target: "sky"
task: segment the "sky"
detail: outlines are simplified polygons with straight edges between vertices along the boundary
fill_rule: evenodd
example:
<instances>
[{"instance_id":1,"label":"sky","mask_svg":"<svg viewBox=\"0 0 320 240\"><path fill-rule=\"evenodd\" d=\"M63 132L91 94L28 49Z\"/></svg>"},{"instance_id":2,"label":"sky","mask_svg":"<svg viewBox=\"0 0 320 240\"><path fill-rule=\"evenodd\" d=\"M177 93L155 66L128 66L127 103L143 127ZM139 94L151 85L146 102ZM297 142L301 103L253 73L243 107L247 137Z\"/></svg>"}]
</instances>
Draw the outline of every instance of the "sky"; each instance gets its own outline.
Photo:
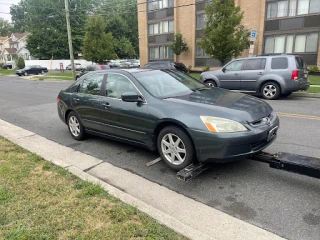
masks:
<instances>
[{"instance_id":1,"label":"sky","mask_svg":"<svg viewBox=\"0 0 320 240\"><path fill-rule=\"evenodd\" d=\"M10 5L2 5L5 4L16 4L21 0L0 0L0 12L10 13ZM6 20L11 21L11 15L9 14L0 13L0 17L5 19Z\"/></svg>"}]
</instances>

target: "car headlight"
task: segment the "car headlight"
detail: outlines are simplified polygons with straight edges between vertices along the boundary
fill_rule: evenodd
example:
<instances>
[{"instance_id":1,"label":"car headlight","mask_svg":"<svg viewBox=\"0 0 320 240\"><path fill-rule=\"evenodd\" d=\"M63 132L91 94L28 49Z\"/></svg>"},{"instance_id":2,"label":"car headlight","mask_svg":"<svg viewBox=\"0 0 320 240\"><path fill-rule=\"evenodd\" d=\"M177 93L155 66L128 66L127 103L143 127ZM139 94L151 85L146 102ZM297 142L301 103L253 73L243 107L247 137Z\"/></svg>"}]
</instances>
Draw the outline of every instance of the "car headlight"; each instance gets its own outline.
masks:
<instances>
[{"instance_id":1,"label":"car headlight","mask_svg":"<svg viewBox=\"0 0 320 240\"><path fill-rule=\"evenodd\" d=\"M207 116L200 116L200 117L202 121L210 132L219 132L226 133L241 132L248 131L248 129L246 127L239 123L235 121L228 119L215 117Z\"/></svg>"}]
</instances>

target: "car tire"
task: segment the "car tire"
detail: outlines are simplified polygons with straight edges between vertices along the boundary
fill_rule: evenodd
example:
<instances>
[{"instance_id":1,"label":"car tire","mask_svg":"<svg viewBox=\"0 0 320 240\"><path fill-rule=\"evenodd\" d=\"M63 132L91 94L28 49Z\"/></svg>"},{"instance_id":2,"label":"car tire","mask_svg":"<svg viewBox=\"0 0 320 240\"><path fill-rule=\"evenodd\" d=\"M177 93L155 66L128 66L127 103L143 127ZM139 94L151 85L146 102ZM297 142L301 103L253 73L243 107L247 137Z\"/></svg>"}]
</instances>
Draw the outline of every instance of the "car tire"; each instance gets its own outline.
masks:
<instances>
[{"instance_id":1,"label":"car tire","mask_svg":"<svg viewBox=\"0 0 320 240\"><path fill-rule=\"evenodd\" d=\"M292 93L293 92L290 92L282 94L283 97L287 97L291 95Z\"/></svg>"},{"instance_id":2,"label":"car tire","mask_svg":"<svg viewBox=\"0 0 320 240\"><path fill-rule=\"evenodd\" d=\"M45 73L44 69L43 71L42 69L41 74L44 75Z\"/></svg>"},{"instance_id":3,"label":"car tire","mask_svg":"<svg viewBox=\"0 0 320 240\"><path fill-rule=\"evenodd\" d=\"M191 164L194 160L195 153L194 148L192 141L189 136L185 132L185 131L178 127L174 126L168 126L161 130L158 136L157 141L157 145L159 153L161 157L168 166L173 170L179 171Z\"/></svg>"},{"instance_id":4,"label":"car tire","mask_svg":"<svg viewBox=\"0 0 320 240\"><path fill-rule=\"evenodd\" d=\"M208 80L204 83L211 87L217 87L217 83L216 85L215 81L211 80Z\"/></svg>"},{"instance_id":5,"label":"car tire","mask_svg":"<svg viewBox=\"0 0 320 240\"><path fill-rule=\"evenodd\" d=\"M281 91L280 87L277 83L273 82L268 82L264 84L263 85L261 88L261 94L264 99L273 100L278 99L281 93Z\"/></svg>"},{"instance_id":6,"label":"car tire","mask_svg":"<svg viewBox=\"0 0 320 240\"><path fill-rule=\"evenodd\" d=\"M67 123L69 131L71 135L74 139L79 141L84 139L85 137L85 131L83 126L78 116L75 112L70 112L67 118Z\"/></svg>"}]
</instances>

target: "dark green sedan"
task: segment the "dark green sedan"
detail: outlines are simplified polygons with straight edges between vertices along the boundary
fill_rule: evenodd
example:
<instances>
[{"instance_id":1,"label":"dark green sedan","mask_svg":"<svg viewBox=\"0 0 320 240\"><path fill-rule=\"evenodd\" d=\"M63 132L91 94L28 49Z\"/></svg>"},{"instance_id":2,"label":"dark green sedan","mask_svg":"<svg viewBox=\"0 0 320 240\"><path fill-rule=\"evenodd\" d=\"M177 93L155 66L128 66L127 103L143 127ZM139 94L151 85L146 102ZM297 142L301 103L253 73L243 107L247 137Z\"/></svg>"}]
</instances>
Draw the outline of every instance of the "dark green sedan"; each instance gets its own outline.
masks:
<instances>
[{"instance_id":1,"label":"dark green sedan","mask_svg":"<svg viewBox=\"0 0 320 240\"><path fill-rule=\"evenodd\" d=\"M162 158L169 167L175 170L181 170L195 161L225 162L238 160L262 150L272 143L276 138L279 125L279 119L268 104L260 99L243 94L217 88L211 88L203 84L186 74L171 70L127 69L128 70L111 70L97 71L86 74L75 82L68 88L60 92L57 99L58 113L62 121L67 124L72 137L77 140L83 140L86 134L94 134L144 147L151 150L158 150Z\"/></svg>"}]
</instances>

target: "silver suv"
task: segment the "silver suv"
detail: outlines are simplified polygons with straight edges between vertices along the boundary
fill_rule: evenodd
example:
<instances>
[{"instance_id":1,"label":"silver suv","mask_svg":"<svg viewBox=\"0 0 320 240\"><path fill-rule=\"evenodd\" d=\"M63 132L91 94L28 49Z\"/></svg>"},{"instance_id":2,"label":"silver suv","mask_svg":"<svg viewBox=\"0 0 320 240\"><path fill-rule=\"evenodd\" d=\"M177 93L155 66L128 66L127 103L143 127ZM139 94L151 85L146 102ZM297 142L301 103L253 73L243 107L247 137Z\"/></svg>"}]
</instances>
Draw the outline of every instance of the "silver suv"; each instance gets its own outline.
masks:
<instances>
[{"instance_id":1,"label":"silver suv","mask_svg":"<svg viewBox=\"0 0 320 240\"><path fill-rule=\"evenodd\" d=\"M253 91L261 93L264 98L271 100L279 98L281 96L289 96L292 92L302 90L307 90L309 86L307 66L305 61L301 56L293 55L275 55L271 56L263 56L244 58L231 61L219 70L205 72L201 74L200 81L203 82L212 87L219 87L232 90L236 90Z\"/></svg>"}]
</instances>

